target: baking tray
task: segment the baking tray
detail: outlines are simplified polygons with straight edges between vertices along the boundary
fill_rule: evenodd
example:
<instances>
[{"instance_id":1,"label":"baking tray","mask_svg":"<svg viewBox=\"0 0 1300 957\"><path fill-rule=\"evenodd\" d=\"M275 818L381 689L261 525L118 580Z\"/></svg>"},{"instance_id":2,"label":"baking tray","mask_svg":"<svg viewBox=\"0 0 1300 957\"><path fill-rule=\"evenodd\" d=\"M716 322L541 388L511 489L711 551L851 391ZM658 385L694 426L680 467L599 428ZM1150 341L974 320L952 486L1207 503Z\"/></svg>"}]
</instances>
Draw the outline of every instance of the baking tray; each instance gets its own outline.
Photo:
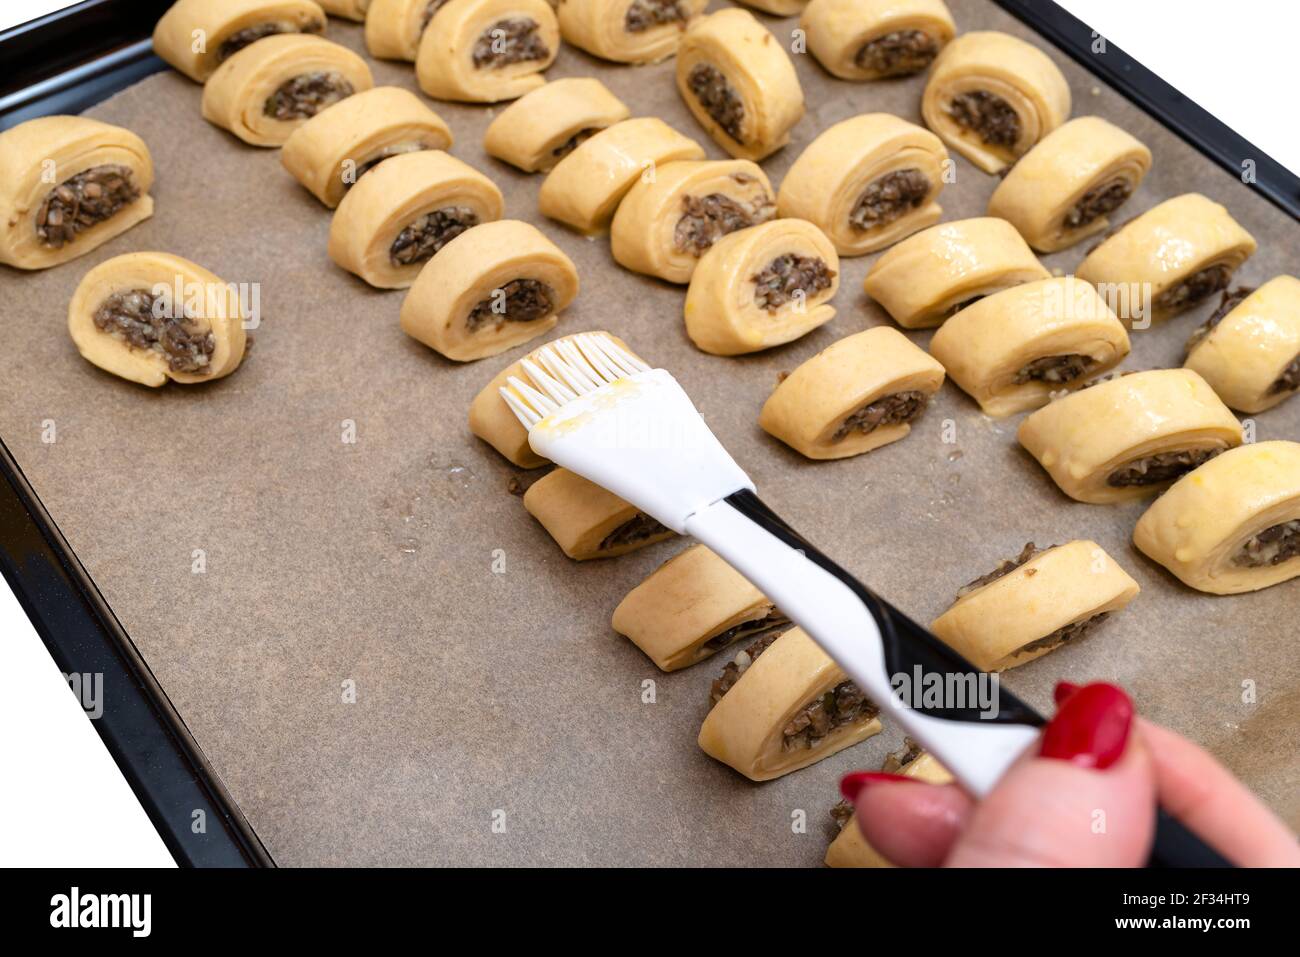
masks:
<instances>
[{"instance_id":1,"label":"baking tray","mask_svg":"<svg viewBox=\"0 0 1300 957\"><path fill-rule=\"evenodd\" d=\"M371 293L323 259L328 215L279 170L274 151L252 151L197 119L198 88L168 73L94 111L109 120L164 95L169 106L145 134L159 168L157 216L85 258L36 277L0 272L7 312L36 284L54 305L36 318L51 335L33 344L6 315L0 424L0 566L63 672L103 671L117 696L95 724L179 862L201 864L430 863L813 863L821 858L837 775L876 764L899 740L898 728L781 782L755 787L700 754L693 745L708 683L725 658L665 677L607 628L612 605L681 543L581 567L565 561L504 488L516 472L463 432L466 401L507 357L454 368L394 332L399 294ZM676 372L764 491L809 536L917 618L939 612L959 580L949 555L972 577L1027 538L1097 537L1148 590L1110 629L1006 676L1007 685L1041 708L1056 678L1116 677L1135 691L1144 709L1207 744L1295 824L1296 656L1281 657L1274 621L1295 622L1294 585L1242 599L1211 599L1182 590L1126 544L1138 508L1105 512L1065 502L1014 446L1012 423L986 420L951 387L926 419L953 418L964 438L954 449L919 435L847 463L811 467L757 432L752 420L776 373L863 326L887 321L857 290L871 257L846 262L836 321L797 344L739 362L699 356L680 340L680 291L622 272L608 262L607 243L581 240L536 215L537 185L480 153L490 109L435 104L458 136L453 152L483 168L507 189L508 214L536 222L577 260L587 288L558 331L609 326ZM222 171L265 172L270 194L224 182L220 199L256 210L277 209L313 255L276 273L283 292L266 310L293 311L292 297L310 297L319 336L340 347L339 321L374 332L381 356L338 384L330 363L356 349L311 350L302 317L270 324L245 369L216 388L152 396L83 367L62 331L62 302L93 263L132 248L174 248L233 280L271 276L251 265L284 240L274 227L252 242L242 268L222 268L233 241L196 229L173 237L164 218L206 185L168 159L197 142ZM1153 147L1157 167L1125 215L1188 188L1187 171L1261 238L1262 250L1241 275L1252 281L1291 271L1300 181L1108 43L1096 54L1093 31L1051 3L958 1L950 4L962 31L995 26L1051 46L1072 84L1075 112L1116 116ZM0 90L0 123L86 108L162 67L146 40L165 2L93 1L0 35L0 57L13 66ZM117 414L138 409L147 422L187 401L202 415L226 391L235 398L273 389L297 418L253 419L224 460L113 448ZM791 145L764 164L775 182L816 131L851 113L883 108L914 119L922 80L866 86L829 81L808 58L796 58L811 108ZM132 548L148 519L106 492L142 465L166 489L197 463L221 475L193 494L207 521L167 513L155 549ZM671 95L671 65L618 69L566 48L549 76L596 72L639 113L657 112L720 156ZM363 455L316 463L286 461L305 420L326 434L347 416L360 421ZM167 566L202 540L234 575L198 594ZM978 213L994 182L959 160L959 182L944 194L945 220ZM1133 366L1176 363L1173 345L1198 319L1184 316L1173 329L1136 342ZM1155 639L1168 609L1203 623L1183 656ZM1296 408L1259 416L1260 438L1298 437ZM320 510L281 489L288 482L308 497L346 488L324 538ZM910 484L907 510L854 508L861 498ZM264 476L265 507L228 507L230 489ZM509 572L467 585L458 577L500 548ZM987 476L1008 482L1019 497L1012 521L1004 498L974 489ZM373 64L377 82L414 87L409 65ZM330 703L341 680L357 681L359 706L349 714ZM360 48L360 28L331 19L329 37ZM47 416L69 437L46 447L37 436ZM943 547L942 562L920 561L908 541ZM284 542L314 550L311 561L285 560ZM1045 260L1066 269L1082 256L1078 249ZM639 94L653 83L661 109L647 109ZM444 532L441 521L467 512L468 526ZM1238 701L1245 681L1259 689L1254 705ZM193 810L206 811L207 833L194 833ZM1254 182L1239 181L1243 159L1254 161ZM656 704L642 704L645 680L655 681ZM759 16L777 33L796 22Z\"/></svg>"}]
</instances>

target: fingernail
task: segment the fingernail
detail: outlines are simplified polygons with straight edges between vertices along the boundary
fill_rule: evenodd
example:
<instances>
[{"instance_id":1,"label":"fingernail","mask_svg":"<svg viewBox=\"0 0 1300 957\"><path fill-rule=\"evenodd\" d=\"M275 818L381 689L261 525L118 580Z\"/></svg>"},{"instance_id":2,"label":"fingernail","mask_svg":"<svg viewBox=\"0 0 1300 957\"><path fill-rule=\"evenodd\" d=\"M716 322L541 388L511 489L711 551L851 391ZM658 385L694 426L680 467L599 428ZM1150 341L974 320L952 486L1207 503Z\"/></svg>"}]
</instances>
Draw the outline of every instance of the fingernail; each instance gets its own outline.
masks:
<instances>
[{"instance_id":1,"label":"fingernail","mask_svg":"<svg viewBox=\"0 0 1300 957\"><path fill-rule=\"evenodd\" d=\"M1095 683L1076 688L1062 703L1057 714L1045 728L1040 751L1041 756L1068 761L1082 767L1104 770L1114 764L1123 755L1129 735L1134 712L1132 702L1123 690L1111 684Z\"/></svg>"},{"instance_id":2,"label":"fingernail","mask_svg":"<svg viewBox=\"0 0 1300 957\"><path fill-rule=\"evenodd\" d=\"M1070 682L1062 681L1056 684L1054 691L1054 701L1058 707L1063 704L1065 700L1078 690L1079 686Z\"/></svg>"},{"instance_id":3,"label":"fingernail","mask_svg":"<svg viewBox=\"0 0 1300 957\"><path fill-rule=\"evenodd\" d=\"M855 802L859 794L870 784L890 781L903 782L915 780L905 776L886 772L855 772L844 776L840 783L840 790L843 797L850 802Z\"/></svg>"}]
</instances>

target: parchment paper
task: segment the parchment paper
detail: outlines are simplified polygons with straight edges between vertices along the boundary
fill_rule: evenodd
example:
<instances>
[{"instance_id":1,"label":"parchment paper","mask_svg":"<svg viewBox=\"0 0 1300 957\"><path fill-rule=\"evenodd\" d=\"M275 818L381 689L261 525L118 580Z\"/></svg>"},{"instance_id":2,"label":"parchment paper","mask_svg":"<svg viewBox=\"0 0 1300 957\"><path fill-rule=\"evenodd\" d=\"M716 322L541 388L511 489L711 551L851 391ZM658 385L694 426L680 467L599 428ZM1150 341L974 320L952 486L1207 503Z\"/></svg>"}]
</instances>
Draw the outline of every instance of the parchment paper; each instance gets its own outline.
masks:
<instances>
[{"instance_id":1,"label":"parchment paper","mask_svg":"<svg viewBox=\"0 0 1300 957\"><path fill-rule=\"evenodd\" d=\"M729 655L665 676L608 625L620 597L686 543L672 540L618 560L571 563L506 489L516 470L466 431L465 414L472 395L519 351L466 366L445 361L399 331L400 292L377 292L329 262L325 252L330 213L280 167L278 151L250 148L199 117L200 87L168 72L151 77L89 112L140 133L157 163L156 216L90 255L36 275L0 270L0 433L269 850L279 864L817 864L823 856L840 774L878 765L903 739L896 725L864 744L771 784L755 785L701 753L695 742L711 681ZM583 289L555 333L606 327L678 377L769 503L822 548L923 623L943 611L956 588L1032 540L1044 545L1090 536L1142 584L1142 596L1088 639L1006 674L1006 685L1046 712L1056 680L1113 679L1133 691L1142 712L1204 743L1295 825L1300 819L1300 665L1295 642L1300 580L1240 598L1208 597L1187 589L1132 548L1129 535L1145 504L1099 507L1070 502L1013 439L1018 419L992 421L950 383L907 440L847 461L812 464L758 430L756 414L778 377L842 336L889 320L860 290L872 257L845 260L835 320L796 343L748 358L722 359L695 352L682 329L683 290L618 269L604 239L586 240L537 214L540 180L486 157L480 145L493 108L434 104L456 133L452 152L488 173L505 191L508 216L535 222L578 263ZM66 306L80 277L110 255L155 248L189 257L230 282L261 282L263 320L251 355L237 374L212 386L147 390L98 371L79 357L66 333ZM960 30L997 28L1039 43L1070 77L1075 115L1102 114L1150 145L1155 166L1122 217L1192 189L1222 201L1261 243L1237 278L1251 284L1298 271L1296 224L989 3L951 2ZM890 111L917 123L924 77L868 85L832 81L808 54L794 56L809 108L788 146L763 164L775 184L818 131L861 111ZM566 47L548 76L596 75L640 115L658 115L723 158L678 100L670 62L640 69L609 65ZM1135 336L1129 369L1178 365L1185 339L1212 305ZM981 214L996 181L958 158L957 181L941 194L945 221ZM1300 438L1300 399L1255 418L1257 438ZM411 66L372 61L376 82L417 88ZM361 27L330 19L328 36L364 53ZM1047 258L1048 267L1071 271L1088 244ZM798 21L762 18L784 40ZM940 440L944 419L956 422L956 444ZM193 574L196 548L205 552L206 573ZM346 419L355 423L356 443L342 442ZM55 423L56 442L42 442L46 419Z\"/></svg>"}]
</instances>

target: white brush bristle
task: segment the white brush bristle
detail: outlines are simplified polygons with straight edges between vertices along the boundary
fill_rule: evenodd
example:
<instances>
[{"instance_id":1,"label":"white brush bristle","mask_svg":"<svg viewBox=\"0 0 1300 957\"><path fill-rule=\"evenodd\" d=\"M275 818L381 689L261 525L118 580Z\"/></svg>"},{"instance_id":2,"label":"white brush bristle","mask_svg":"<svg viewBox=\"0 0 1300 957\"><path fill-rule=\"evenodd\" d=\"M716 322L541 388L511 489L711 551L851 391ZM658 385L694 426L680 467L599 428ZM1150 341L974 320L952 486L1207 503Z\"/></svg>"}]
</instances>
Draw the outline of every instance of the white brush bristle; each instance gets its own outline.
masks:
<instances>
[{"instance_id":1,"label":"white brush bristle","mask_svg":"<svg viewBox=\"0 0 1300 957\"><path fill-rule=\"evenodd\" d=\"M585 333L547 344L531 358L523 360L521 366L527 380L512 375L499 391L505 401L526 428L530 429L564 404L622 378L650 370L649 366L620 346L606 333Z\"/></svg>"}]
</instances>

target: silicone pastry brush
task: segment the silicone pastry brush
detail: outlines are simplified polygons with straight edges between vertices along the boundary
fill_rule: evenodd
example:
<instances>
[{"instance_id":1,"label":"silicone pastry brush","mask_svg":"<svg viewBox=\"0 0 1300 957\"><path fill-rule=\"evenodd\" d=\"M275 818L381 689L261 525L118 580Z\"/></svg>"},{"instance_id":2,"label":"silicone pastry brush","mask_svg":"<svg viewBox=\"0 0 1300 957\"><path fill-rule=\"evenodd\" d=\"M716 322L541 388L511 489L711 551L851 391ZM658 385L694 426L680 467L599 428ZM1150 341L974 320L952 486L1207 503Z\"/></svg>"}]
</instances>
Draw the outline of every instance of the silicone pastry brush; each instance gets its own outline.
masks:
<instances>
[{"instance_id":1,"label":"silicone pastry brush","mask_svg":"<svg viewBox=\"0 0 1300 957\"><path fill-rule=\"evenodd\" d=\"M667 370L651 368L602 333L589 333L552 343L521 363L528 381L512 375L499 392L528 432L533 451L613 492L671 529L706 544L748 579L833 658L863 691L939 760L968 792L982 797L1021 754L1036 743L1044 718L999 686L993 708L975 692L988 679L940 640L866 588L787 525L757 497L753 483L714 436L684 390ZM1161 811L1151 864L1225 866L1227 862ZM939 680L945 690L938 704L904 701L890 683L894 675L906 675L913 686Z\"/></svg>"}]
</instances>

